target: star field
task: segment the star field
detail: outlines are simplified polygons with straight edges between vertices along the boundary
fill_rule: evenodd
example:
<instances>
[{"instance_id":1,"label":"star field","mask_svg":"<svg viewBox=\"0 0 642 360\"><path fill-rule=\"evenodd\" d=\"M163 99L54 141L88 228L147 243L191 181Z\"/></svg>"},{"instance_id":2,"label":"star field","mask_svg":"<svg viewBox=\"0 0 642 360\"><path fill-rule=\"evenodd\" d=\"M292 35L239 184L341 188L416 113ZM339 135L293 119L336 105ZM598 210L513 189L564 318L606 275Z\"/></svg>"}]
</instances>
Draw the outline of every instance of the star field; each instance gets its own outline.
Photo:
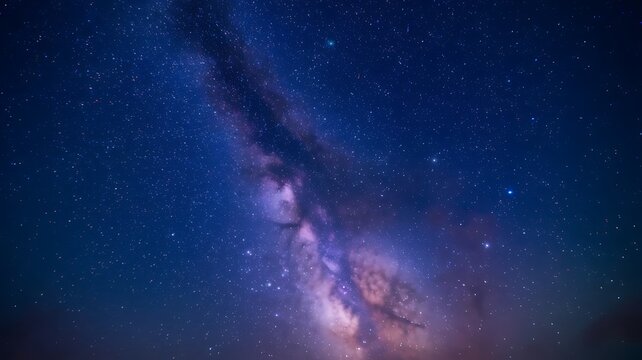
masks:
<instances>
[{"instance_id":1,"label":"star field","mask_svg":"<svg viewBox=\"0 0 642 360\"><path fill-rule=\"evenodd\" d=\"M0 7L2 42L0 189L4 209L0 229L3 280L0 307L0 357L4 359L462 359L638 359L642 354L641 216L642 212L642 56L640 8L632 2L566 1L477 3L461 1L259 1L150 0L142 1L42 3L10 0Z\"/></svg>"}]
</instances>

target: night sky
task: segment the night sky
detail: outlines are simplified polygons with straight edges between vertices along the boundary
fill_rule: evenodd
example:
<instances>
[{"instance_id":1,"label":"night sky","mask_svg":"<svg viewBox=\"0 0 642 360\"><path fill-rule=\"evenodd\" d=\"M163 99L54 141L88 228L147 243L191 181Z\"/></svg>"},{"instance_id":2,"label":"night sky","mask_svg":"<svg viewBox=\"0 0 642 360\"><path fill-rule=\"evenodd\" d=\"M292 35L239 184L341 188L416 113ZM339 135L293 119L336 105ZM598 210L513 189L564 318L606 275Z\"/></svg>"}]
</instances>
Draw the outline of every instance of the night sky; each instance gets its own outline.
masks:
<instances>
[{"instance_id":1,"label":"night sky","mask_svg":"<svg viewBox=\"0 0 642 360\"><path fill-rule=\"evenodd\" d=\"M0 9L2 47L0 89L0 192L2 199L0 234L0 359L432 359L437 360L642 359L642 9L637 1L378 1L217 0L143 1L16 1L4 1Z\"/></svg>"}]
</instances>

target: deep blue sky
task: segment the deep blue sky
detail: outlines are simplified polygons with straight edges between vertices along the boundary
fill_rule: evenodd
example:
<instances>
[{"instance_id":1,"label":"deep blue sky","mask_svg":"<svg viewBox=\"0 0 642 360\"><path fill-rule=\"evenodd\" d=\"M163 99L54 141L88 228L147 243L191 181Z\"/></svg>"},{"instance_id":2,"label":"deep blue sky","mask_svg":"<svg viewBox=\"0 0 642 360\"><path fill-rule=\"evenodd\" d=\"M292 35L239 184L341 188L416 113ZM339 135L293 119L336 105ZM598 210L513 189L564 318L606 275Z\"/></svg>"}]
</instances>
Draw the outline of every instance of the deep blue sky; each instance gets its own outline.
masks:
<instances>
[{"instance_id":1,"label":"deep blue sky","mask_svg":"<svg viewBox=\"0 0 642 360\"><path fill-rule=\"evenodd\" d=\"M642 14L632 1L504 1L483 3L454 1L270 1L236 1L224 11L198 1L67 2L59 4L11 0L0 9L2 40L0 189L2 196L0 334L3 359L162 358L201 359L324 358L316 349L315 326L300 303L300 284L280 275L280 260L289 253L280 247L273 226L261 214L252 165L241 150L250 142L312 178L310 193L337 218L337 233L373 237L370 243L398 260L436 303L435 318L450 319L447 324L433 324L434 331L459 334L441 343L433 356L440 359L631 358L642 356L641 216L642 212ZM335 166L318 165L316 149L301 155L300 144L282 137L298 133L280 124L263 127L258 122L290 113L326 147L347 160ZM236 124L222 106L229 104L247 121ZM285 103L274 107L262 86L270 87ZM234 128L245 126L261 133L243 139ZM212 34L215 28L230 26L223 41ZM350 252L345 244L328 252ZM349 206L378 210L360 213ZM245 58L233 58L242 47Z\"/></svg>"}]
</instances>

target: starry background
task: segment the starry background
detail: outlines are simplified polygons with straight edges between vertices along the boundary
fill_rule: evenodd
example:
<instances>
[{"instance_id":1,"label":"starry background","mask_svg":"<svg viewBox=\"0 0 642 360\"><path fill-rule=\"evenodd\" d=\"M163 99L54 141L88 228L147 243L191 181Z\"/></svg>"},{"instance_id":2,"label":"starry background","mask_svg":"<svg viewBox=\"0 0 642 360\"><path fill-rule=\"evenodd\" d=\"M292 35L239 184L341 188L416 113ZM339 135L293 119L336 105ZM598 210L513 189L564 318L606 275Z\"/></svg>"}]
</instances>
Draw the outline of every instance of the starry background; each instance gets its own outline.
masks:
<instances>
[{"instance_id":1,"label":"starry background","mask_svg":"<svg viewBox=\"0 0 642 360\"><path fill-rule=\"evenodd\" d=\"M373 184L371 193L386 220L374 230L382 243L431 287L440 306L434 310L461 336L444 341L451 351L435 353L439 359L638 358L642 355L642 289L640 252L642 201L642 14L634 1L509 1L483 2L439 1L241 1L228 7L228 15L257 67L267 68L278 86L303 114L315 134L358 162L352 169L351 182ZM2 359L164 358L195 359L325 358L308 340L313 336L296 301L296 286L278 274L278 248L269 227L258 213L242 161L238 161L238 140L208 91L222 84L207 79L215 61L190 40L190 30L203 23L191 12L179 11L186 1L60 2L7 1L0 8L2 40L0 191L2 195L0 336ZM200 17L216 20L220 13L198 3Z\"/></svg>"}]
</instances>

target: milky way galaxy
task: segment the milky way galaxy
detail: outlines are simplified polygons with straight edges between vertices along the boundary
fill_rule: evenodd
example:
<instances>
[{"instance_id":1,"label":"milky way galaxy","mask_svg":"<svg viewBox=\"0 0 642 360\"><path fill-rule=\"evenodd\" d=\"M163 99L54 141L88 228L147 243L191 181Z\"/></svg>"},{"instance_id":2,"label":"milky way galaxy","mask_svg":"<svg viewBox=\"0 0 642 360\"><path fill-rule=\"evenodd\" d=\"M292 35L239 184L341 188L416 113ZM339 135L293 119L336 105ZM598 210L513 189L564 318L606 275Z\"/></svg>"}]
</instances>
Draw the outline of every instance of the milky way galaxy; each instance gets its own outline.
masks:
<instances>
[{"instance_id":1,"label":"milky way galaxy","mask_svg":"<svg viewBox=\"0 0 642 360\"><path fill-rule=\"evenodd\" d=\"M299 119L295 106L276 88L275 81L266 70L254 65L251 53L230 21L227 6L209 2L191 1L179 7L179 21L189 42L213 62L205 82L215 106L223 112L223 121L240 133L241 160L259 192L259 200L264 216L281 229L281 239L267 239L282 248L286 265L294 274L296 284L311 320L317 325L332 350L330 357L366 358L383 357L410 359L423 358L431 348L432 338L427 322L429 309L424 295L400 274L398 261L379 253L368 241L368 228L360 225L369 223L377 204L376 200L358 196L373 190L357 183L350 173L351 160L334 151L305 127L306 119Z\"/></svg>"}]
</instances>

